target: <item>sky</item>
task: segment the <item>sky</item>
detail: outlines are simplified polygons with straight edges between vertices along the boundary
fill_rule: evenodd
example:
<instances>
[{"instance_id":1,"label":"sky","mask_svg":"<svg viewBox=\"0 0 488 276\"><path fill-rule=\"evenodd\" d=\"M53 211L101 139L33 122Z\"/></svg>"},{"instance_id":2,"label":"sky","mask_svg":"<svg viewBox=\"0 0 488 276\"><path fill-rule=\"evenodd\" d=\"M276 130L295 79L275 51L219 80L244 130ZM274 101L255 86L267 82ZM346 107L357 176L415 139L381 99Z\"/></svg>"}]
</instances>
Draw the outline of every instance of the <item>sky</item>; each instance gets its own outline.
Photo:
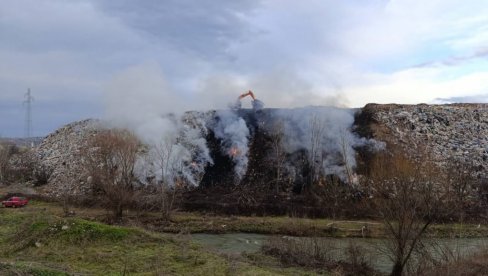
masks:
<instances>
[{"instance_id":1,"label":"sky","mask_svg":"<svg viewBox=\"0 0 488 276\"><path fill-rule=\"evenodd\" d=\"M195 109L224 108L241 93L250 89L269 107L295 107L311 105L332 105L344 107L361 107L368 103L398 103L402 104L468 102L488 102L488 5L485 0L349 0L345 1L321 0L192 0L0 0L0 137L24 137L25 115L24 95L30 87L34 100L32 107L32 132L34 136L44 136L66 123L87 118L103 118L111 111L132 115L145 106L167 112Z\"/></svg>"}]
</instances>

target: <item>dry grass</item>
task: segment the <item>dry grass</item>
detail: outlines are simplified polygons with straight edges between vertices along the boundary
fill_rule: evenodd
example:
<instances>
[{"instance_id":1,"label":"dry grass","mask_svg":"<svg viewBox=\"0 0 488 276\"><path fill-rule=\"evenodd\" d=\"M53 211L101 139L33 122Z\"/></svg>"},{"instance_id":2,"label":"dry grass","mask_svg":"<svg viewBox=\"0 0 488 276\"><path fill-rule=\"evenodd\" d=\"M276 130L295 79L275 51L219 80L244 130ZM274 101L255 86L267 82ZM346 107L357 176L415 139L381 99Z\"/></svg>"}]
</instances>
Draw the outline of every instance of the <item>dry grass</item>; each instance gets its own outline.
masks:
<instances>
[{"instance_id":1,"label":"dry grass","mask_svg":"<svg viewBox=\"0 0 488 276\"><path fill-rule=\"evenodd\" d=\"M0 275L228 275L230 270L235 275L306 275L307 272L291 268L257 266L245 261L245 259L233 261L213 253L207 252L184 236L179 237L151 232L138 228L113 226L98 222L88 221L77 217L65 218L54 214L62 214L62 208L53 204L32 202L28 207L16 209L10 208L0 208Z\"/></svg>"},{"instance_id":2,"label":"dry grass","mask_svg":"<svg viewBox=\"0 0 488 276\"><path fill-rule=\"evenodd\" d=\"M279 259L283 266L298 266L313 269L319 272L326 272L335 275L379 275L366 260L365 253L363 249L357 246L351 245L346 249L345 260L339 261L333 257L338 254L338 248L329 240L317 238L272 237L262 246L262 252L266 255L272 256Z\"/></svg>"},{"instance_id":3,"label":"dry grass","mask_svg":"<svg viewBox=\"0 0 488 276\"><path fill-rule=\"evenodd\" d=\"M422 273L420 275L439 276L455 276L462 275L467 276L488 275L488 248L484 248L483 250L479 252L469 256L460 258L451 262L433 268Z\"/></svg>"},{"instance_id":4,"label":"dry grass","mask_svg":"<svg viewBox=\"0 0 488 276\"><path fill-rule=\"evenodd\" d=\"M294 218L288 217L268 217L222 216L183 212L174 212L170 221L162 221L159 212L145 212L126 210L121 225L142 227L152 231L175 233L187 232L192 233L233 233L238 232L297 236L304 237L309 236L332 237L351 237L380 238L385 237L383 226L380 222L368 221L356 221L321 219ZM488 237L488 227L484 225L472 224L434 224L427 233L427 237L444 237L448 238L455 237ZM77 217L92 221L106 222L111 215L106 209L95 207L78 207L69 208ZM57 216L65 216L61 205L55 202L32 201L31 205L45 210Z\"/></svg>"}]
</instances>

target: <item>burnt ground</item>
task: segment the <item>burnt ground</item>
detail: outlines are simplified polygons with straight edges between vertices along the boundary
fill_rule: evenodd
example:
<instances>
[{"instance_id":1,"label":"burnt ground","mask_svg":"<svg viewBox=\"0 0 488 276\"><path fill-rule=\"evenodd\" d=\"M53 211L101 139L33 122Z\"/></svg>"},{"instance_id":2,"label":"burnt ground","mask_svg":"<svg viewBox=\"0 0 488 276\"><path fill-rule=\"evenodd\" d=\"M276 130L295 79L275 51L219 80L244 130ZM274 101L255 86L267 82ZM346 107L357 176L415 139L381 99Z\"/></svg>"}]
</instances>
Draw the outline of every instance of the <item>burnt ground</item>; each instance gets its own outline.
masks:
<instances>
[{"instance_id":1,"label":"burnt ground","mask_svg":"<svg viewBox=\"0 0 488 276\"><path fill-rule=\"evenodd\" d=\"M360 193L337 177L332 175L327 176L321 184L310 187L310 172L306 149L286 154L286 162L293 165L294 171L293 178L288 175L282 176L280 180L276 182L277 166L271 155L273 138L268 126L273 123L272 113L264 111L253 112L248 110L240 110L240 116L244 118L251 132L248 169L242 180L236 179L233 172L234 165L232 159L223 152L220 140L210 131L206 138L215 164L207 167L200 186L184 193L181 205L183 209L189 211L205 211L230 215L286 215L304 217L360 217L364 215L360 213ZM357 156L358 160L358 171L366 171L363 167L372 154L365 148L359 148ZM344 204L351 208L343 208Z\"/></svg>"}]
</instances>

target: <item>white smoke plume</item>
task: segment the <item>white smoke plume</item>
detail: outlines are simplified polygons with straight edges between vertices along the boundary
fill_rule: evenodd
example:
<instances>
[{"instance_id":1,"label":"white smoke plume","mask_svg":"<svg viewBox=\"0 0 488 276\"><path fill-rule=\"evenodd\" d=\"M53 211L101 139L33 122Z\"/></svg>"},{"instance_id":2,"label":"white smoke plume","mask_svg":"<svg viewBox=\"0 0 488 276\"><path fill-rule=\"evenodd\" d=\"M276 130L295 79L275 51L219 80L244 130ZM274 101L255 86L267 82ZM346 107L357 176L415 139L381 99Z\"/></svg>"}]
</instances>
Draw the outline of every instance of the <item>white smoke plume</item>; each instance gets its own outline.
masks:
<instances>
[{"instance_id":1,"label":"white smoke plume","mask_svg":"<svg viewBox=\"0 0 488 276\"><path fill-rule=\"evenodd\" d=\"M278 109L273 111L274 120L283 121L285 149L289 154L305 148L308 154L310 162L318 163L322 170L322 174L327 175L331 174L339 176L343 181L348 182L350 177L351 172L356 166L356 152L353 148L371 143L369 140L360 138L351 132L354 121L354 114L356 110L350 109L331 107L303 107L305 108L285 109Z\"/></svg>"},{"instance_id":2,"label":"white smoke plume","mask_svg":"<svg viewBox=\"0 0 488 276\"><path fill-rule=\"evenodd\" d=\"M182 118L183 120L178 122L177 132L169 132L155 144L149 144L149 152L141 165L145 166L147 170L145 176L152 176L156 182L163 182L169 185L173 185L176 180L184 180L189 184L196 186L199 185L200 180L203 175L206 166L213 163L207 146L205 137L207 134L204 121L201 117L202 113L196 113L192 114L185 114Z\"/></svg>"},{"instance_id":3,"label":"white smoke plume","mask_svg":"<svg viewBox=\"0 0 488 276\"><path fill-rule=\"evenodd\" d=\"M172 87L167 83L159 66L154 63L131 68L115 77L107 88L107 98L106 119L116 126L130 129L149 147L148 155L139 162L140 174L154 176L157 180L171 182L176 178L185 179L189 184L198 185L207 165L212 163L206 140L208 122L213 120L202 112L184 113L191 110L207 111L213 109L220 109L215 113L219 119L208 126L222 142L223 151L233 160L235 173L239 181L245 175L248 165L250 131L245 121L234 110L226 109L227 103L236 99L238 95L252 87L257 97L273 107L287 107L299 105L312 101L316 104L328 104L343 105L346 100L340 97L319 97L306 83L293 75L289 77L277 74L272 78L256 76L246 79L229 76L216 76L200 83L195 93L185 93ZM323 129L318 148L309 159L319 162L323 173L339 175L344 181L347 177L347 168L353 169L356 165L354 147L370 142L364 139L360 139L351 132L355 110L351 109L330 107L309 107L305 108L283 109L270 110L273 115L284 123L285 147L289 154L301 149L311 150L311 120L315 117ZM249 104L249 99L245 99L242 103L258 112L265 104L258 100ZM295 90L304 91L298 98ZM163 165L162 159L167 159Z\"/></svg>"},{"instance_id":4,"label":"white smoke plume","mask_svg":"<svg viewBox=\"0 0 488 276\"><path fill-rule=\"evenodd\" d=\"M217 120L215 124L212 128L216 137L221 139L223 148L227 155L232 158L235 164L234 169L235 173L239 181L244 176L247 170L248 163L249 139L250 132L243 118L239 117L233 110L221 110L216 112Z\"/></svg>"},{"instance_id":5,"label":"white smoke plume","mask_svg":"<svg viewBox=\"0 0 488 276\"><path fill-rule=\"evenodd\" d=\"M164 181L171 185L177 178L186 180L188 184L199 185L198 180L207 164L212 163L205 139L206 131L204 120L195 114L183 113L191 107L168 86L158 66L154 65L146 65L132 68L116 77L107 89L107 101L106 118L113 126L126 128L131 130L149 147L147 156L141 157L137 165L139 178L142 180L153 177L157 181ZM202 117L204 113L199 113Z\"/></svg>"},{"instance_id":6,"label":"white smoke plume","mask_svg":"<svg viewBox=\"0 0 488 276\"><path fill-rule=\"evenodd\" d=\"M237 98L240 91L238 81L225 78L217 78L213 81L206 82L201 91L190 96L184 93L178 93L166 82L163 72L157 64L147 64L140 66L134 67L116 76L107 89L107 109L106 118L116 126L123 127L133 130L140 139L150 147L149 157L141 158L139 166L141 174L154 176L156 180L170 182L177 177L186 179L188 183L199 185L199 178L204 172L205 167L213 162L208 149L205 138L207 134L205 112L184 113L187 111L196 110L204 111L221 108L217 113L219 120L212 128L217 138L221 139L223 149L232 159L235 165L234 170L238 180L242 179L247 170L248 160L248 145L250 132L246 125L245 121L234 112L226 108L229 102ZM264 104L259 101L254 105L258 108L262 108ZM165 160L164 165L161 156L162 152Z\"/></svg>"}]
</instances>

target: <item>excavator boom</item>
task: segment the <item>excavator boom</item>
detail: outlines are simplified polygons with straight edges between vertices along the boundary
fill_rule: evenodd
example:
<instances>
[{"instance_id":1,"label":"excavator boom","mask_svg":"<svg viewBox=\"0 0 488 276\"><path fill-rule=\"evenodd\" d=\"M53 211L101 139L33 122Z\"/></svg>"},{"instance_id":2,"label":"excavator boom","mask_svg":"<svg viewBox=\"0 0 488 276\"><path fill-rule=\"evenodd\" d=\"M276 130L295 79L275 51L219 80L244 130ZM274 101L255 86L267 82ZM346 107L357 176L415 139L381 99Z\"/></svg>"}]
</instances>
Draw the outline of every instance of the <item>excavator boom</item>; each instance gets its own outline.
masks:
<instances>
[{"instance_id":1,"label":"excavator boom","mask_svg":"<svg viewBox=\"0 0 488 276\"><path fill-rule=\"evenodd\" d=\"M250 89L248 92L241 94L238 98L238 100L240 100L245 97L247 96L251 96L252 99L255 100L255 97L252 91Z\"/></svg>"},{"instance_id":2,"label":"excavator boom","mask_svg":"<svg viewBox=\"0 0 488 276\"><path fill-rule=\"evenodd\" d=\"M252 99L252 106L254 110L260 110L264 108L264 103L261 101L255 98L255 97L254 93L250 90L249 91L240 95L234 105L231 106L232 109L240 109L242 105L240 100L248 96L250 96Z\"/></svg>"}]
</instances>

